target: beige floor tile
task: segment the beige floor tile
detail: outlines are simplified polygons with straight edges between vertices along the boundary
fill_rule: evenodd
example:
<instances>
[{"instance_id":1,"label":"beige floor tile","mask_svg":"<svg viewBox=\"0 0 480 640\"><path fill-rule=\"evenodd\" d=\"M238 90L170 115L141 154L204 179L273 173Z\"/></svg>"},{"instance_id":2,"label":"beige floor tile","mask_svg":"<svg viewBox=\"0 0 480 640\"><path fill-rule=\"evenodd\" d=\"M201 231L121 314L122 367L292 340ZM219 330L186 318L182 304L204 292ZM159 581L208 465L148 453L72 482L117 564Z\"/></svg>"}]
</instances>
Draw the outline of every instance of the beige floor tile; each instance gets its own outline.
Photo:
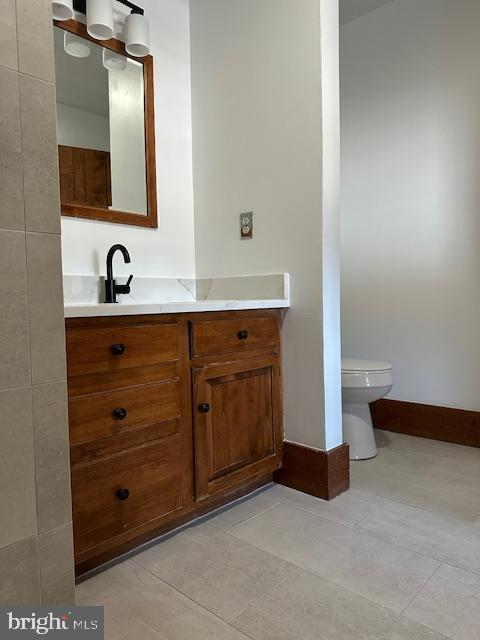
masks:
<instances>
[{"instance_id":1,"label":"beige floor tile","mask_svg":"<svg viewBox=\"0 0 480 640\"><path fill-rule=\"evenodd\" d=\"M408 607L405 614L408 618L430 627L443 633L454 640L473 640L480 637L480 577L453 567L443 565Z\"/></svg>"},{"instance_id":2,"label":"beige floor tile","mask_svg":"<svg viewBox=\"0 0 480 640\"><path fill-rule=\"evenodd\" d=\"M105 640L165 640L165 636L152 629L139 620L132 617L129 613L125 613L123 609L110 602L104 608L105 630Z\"/></svg>"},{"instance_id":3,"label":"beige floor tile","mask_svg":"<svg viewBox=\"0 0 480 640\"><path fill-rule=\"evenodd\" d=\"M402 611L439 566L438 562L380 540L370 535L342 526L289 505L279 505L233 529L230 534L235 536L281 558L387 607L395 611Z\"/></svg>"},{"instance_id":4,"label":"beige floor tile","mask_svg":"<svg viewBox=\"0 0 480 640\"><path fill-rule=\"evenodd\" d=\"M272 485L272 486L247 498L233 504L233 505L214 514L208 519L208 523L224 531L228 531L229 529L274 506L281 501L277 499L274 489L279 485Z\"/></svg>"},{"instance_id":5,"label":"beige floor tile","mask_svg":"<svg viewBox=\"0 0 480 640\"><path fill-rule=\"evenodd\" d=\"M273 500L294 506L319 516L349 527L353 527L364 518L370 514L375 512L376 508L364 500L360 500L355 494L350 491L342 494L331 501L326 501L281 485L275 485L268 493L269 497Z\"/></svg>"},{"instance_id":6,"label":"beige floor tile","mask_svg":"<svg viewBox=\"0 0 480 640\"><path fill-rule=\"evenodd\" d=\"M373 512L357 525L357 529L392 543L454 566L480 574L480 529L476 525L407 505L391 501L358 491L352 490L354 495L368 502L372 507Z\"/></svg>"},{"instance_id":7,"label":"beige floor tile","mask_svg":"<svg viewBox=\"0 0 480 640\"><path fill-rule=\"evenodd\" d=\"M157 545L134 557L134 560L169 584L223 619L228 621L241 613L251 603L281 582L289 573L291 569L290 565L279 558L241 541L205 523L191 528Z\"/></svg>"},{"instance_id":8,"label":"beige floor tile","mask_svg":"<svg viewBox=\"0 0 480 640\"><path fill-rule=\"evenodd\" d=\"M231 623L255 640L445 640L443 636L409 620L400 615L306 572L298 570L274 590L259 600Z\"/></svg>"},{"instance_id":9,"label":"beige floor tile","mask_svg":"<svg viewBox=\"0 0 480 640\"><path fill-rule=\"evenodd\" d=\"M125 562L104 572L77 586L77 604L90 604L105 605L108 619L115 619L114 611L119 610L130 619L132 628L143 629L142 625L159 635L162 640L246 640L246 636L175 590L131 560ZM112 640L124 640L117 637L112 628L107 628L106 637ZM142 636L140 631L138 638L150 637L148 635ZM149 632L152 639L157 638ZM133 636L126 636L125 640L129 639Z\"/></svg>"},{"instance_id":10,"label":"beige floor tile","mask_svg":"<svg viewBox=\"0 0 480 640\"><path fill-rule=\"evenodd\" d=\"M376 432L379 443L379 455L371 460L355 462L351 463L351 487L370 492L394 500L474 523L480 515L480 450L408 436L383 432Z\"/></svg>"},{"instance_id":11,"label":"beige floor tile","mask_svg":"<svg viewBox=\"0 0 480 640\"><path fill-rule=\"evenodd\" d=\"M31 388L26 388L0 391L0 547L10 545L19 540L36 535L37 529L33 435Z\"/></svg>"}]
</instances>

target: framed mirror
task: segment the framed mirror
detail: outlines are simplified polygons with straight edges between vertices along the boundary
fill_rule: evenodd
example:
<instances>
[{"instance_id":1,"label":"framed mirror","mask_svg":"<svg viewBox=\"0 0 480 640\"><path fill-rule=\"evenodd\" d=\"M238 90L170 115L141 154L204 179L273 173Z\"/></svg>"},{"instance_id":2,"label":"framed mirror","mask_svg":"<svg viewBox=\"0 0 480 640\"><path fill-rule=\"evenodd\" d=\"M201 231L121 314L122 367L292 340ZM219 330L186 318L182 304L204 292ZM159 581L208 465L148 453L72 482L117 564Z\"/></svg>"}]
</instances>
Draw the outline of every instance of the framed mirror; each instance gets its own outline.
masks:
<instances>
[{"instance_id":1,"label":"framed mirror","mask_svg":"<svg viewBox=\"0 0 480 640\"><path fill-rule=\"evenodd\" d=\"M157 222L153 73L153 60L151 56L136 58L127 54L124 43L116 39L99 42L89 35L85 25L75 20L58 22L54 20L54 40L56 75L57 127L59 157L61 207L62 215L146 227L157 228Z\"/></svg>"}]
</instances>

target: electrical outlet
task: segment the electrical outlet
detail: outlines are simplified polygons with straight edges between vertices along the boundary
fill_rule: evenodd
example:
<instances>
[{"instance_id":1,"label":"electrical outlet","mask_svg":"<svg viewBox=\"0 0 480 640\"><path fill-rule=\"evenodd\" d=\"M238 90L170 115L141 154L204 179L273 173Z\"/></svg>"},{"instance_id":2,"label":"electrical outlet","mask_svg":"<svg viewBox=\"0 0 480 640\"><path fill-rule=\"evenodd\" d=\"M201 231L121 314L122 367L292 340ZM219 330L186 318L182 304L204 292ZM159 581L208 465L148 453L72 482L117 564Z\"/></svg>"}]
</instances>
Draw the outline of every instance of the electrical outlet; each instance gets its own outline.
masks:
<instances>
[{"instance_id":1,"label":"electrical outlet","mask_svg":"<svg viewBox=\"0 0 480 640\"><path fill-rule=\"evenodd\" d=\"M242 240L247 239L253 239L253 212L240 213L240 237Z\"/></svg>"}]
</instances>

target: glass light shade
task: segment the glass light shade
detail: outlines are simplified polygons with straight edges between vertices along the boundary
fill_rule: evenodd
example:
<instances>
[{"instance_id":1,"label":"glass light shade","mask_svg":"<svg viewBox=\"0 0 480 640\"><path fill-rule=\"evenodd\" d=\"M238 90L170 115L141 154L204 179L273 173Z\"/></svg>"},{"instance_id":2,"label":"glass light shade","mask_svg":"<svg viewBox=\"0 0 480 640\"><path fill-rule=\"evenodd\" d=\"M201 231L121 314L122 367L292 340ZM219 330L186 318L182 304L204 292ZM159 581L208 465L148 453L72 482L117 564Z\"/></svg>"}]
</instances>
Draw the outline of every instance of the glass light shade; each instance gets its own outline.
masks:
<instances>
[{"instance_id":1,"label":"glass light shade","mask_svg":"<svg viewBox=\"0 0 480 640\"><path fill-rule=\"evenodd\" d=\"M145 16L138 13L132 13L125 19L125 36L126 50L129 55L137 57L144 57L148 55L150 51L150 32L148 19Z\"/></svg>"},{"instance_id":2,"label":"glass light shade","mask_svg":"<svg viewBox=\"0 0 480 640\"><path fill-rule=\"evenodd\" d=\"M74 57L81 58L85 58L89 56L91 52L90 45L88 41L73 34L69 32L65 31L64 38L64 46L65 52Z\"/></svg>"},{"instance_id":3,"label":"glass light shade","mask_svg":"<svg viewBox=\"0 0 480 640\"><path fill-rule=\"evenodd\" d=\"M103 61L103 65L106 69L113 70L122 71L126 69L127 65L127 58L123 55L117 53L108 49L104 48L102 53Z\"/></svg>"},{"instance_id":4,"label":"glass light shade","mask_svg":"<svg viewBox=\"0 0 480 640\"><path fill-rule=\"evenodd\" d=\"M59 21L63 21L75 18L74 17L73 0L52 0L52 10L53 18Z\"/></svg>"},{"instance_id":5,"label":"glass light shade","mask_svg":"<svg viewBox=\"0 0 480 640\"><path fill-rule=\"evenodd\" d=\"M107 40L114 37L114 25L113 4L113 0L87 0L86 6L87 10L87 30L90 36L98 40Z\"/></svg>"}]
</instances>

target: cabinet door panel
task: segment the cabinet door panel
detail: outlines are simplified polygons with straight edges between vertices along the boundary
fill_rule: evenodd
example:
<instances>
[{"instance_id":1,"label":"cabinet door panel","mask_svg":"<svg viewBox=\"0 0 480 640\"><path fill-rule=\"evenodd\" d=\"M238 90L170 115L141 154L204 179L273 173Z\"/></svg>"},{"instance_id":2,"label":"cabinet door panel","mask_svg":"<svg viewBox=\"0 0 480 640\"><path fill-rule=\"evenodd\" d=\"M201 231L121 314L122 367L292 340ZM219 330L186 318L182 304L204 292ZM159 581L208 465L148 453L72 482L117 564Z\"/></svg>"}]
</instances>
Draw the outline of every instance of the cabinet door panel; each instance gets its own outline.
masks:
<instances>
[{"instance_id":1,"label":"cabinet door panel","mask_svg":"<svg viewBox=\"0 0 480 640\"><path fill-rule=\"evenodd\" d=\"M267 473L278 467L278 456L281 439L281 422L280 375L278 358L268 357L195 369L195 425L197 498L204 498L263 471Z\"/></svg>"}]
</instances>

